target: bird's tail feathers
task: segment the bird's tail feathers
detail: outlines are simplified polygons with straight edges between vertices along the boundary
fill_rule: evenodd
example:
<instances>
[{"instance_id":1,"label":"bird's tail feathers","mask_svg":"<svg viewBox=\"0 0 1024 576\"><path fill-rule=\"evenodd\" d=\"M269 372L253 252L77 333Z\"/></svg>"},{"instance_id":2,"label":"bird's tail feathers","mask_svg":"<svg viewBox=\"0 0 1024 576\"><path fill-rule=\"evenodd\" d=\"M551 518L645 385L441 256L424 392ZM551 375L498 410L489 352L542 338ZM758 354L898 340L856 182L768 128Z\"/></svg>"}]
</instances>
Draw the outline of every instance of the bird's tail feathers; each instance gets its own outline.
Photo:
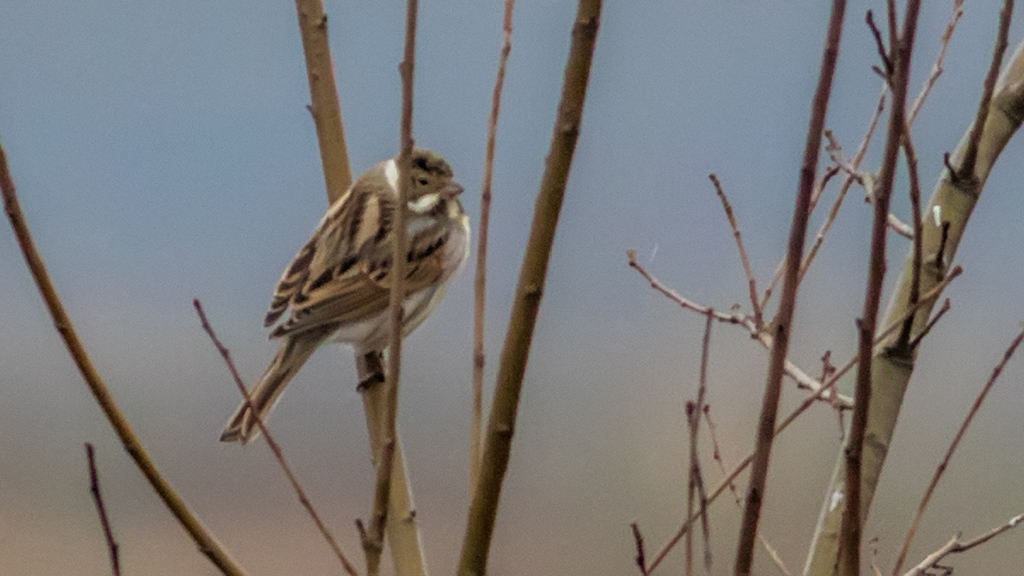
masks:
<instances>
[{"instance_id":1,"label":"bird's tail feathers","mask_svg":"<svg viewBox=\"0 0 1024 576\"><path fill-rule=\"evenodd\" d=\"M238 442L243 445L257 437L260 433L253 412L264 422L286 386L309 357L323 341L322 337L318 338L308 333L287 336L283 338L277 352L254 387L249 392L252 410L244 400L228 421L220 437L222 442Z\"/></svg>"}]
</instances>

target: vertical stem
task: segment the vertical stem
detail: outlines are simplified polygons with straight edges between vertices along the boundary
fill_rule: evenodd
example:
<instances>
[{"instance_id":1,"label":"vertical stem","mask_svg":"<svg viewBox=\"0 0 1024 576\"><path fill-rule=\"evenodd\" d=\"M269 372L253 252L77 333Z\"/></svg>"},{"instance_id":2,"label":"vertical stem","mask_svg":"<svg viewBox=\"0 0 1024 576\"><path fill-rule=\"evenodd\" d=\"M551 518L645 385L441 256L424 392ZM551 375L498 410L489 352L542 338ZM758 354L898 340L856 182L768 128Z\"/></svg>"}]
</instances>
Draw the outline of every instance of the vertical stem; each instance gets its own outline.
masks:
<instances>
[{"instance_id":1,"label":"vertical stem","mask_svg":"<svg viewBox=\"0 0 1024 576\"><path fill-rule=\"evenodd\" d=\"M392 472L396 442L397 401L400 381L403 311L408 248L407 227L407 210L413 142L412 134L413 86L415 63L415 47L418 0L407 0L404 56L399 68L402 82L402 107L400 133L398 199L394 215L392 264L389 272L390 282L390 305L389 310L390 336L387 378L385 384L385 398L381 423L381 441L377 461L375 492L368 540L364 543L367 551L367 571L370 576L376 575L379 570L380 552L383 548L384 532L388 514Z\"/></svg>"},{"instance_id":2,"label":"vertical stem","mask_svg":"<svg viewBox=\"0 0 1024 576\"><path fill-rule=\"evenodd\" d=\"M846 4L845 0L833 0L829 24L820 68L818 85L812 103L810 116L787 252L783 288L776 318L770 329L773 334L773 342L749 483L746 495L735 566L735 576L748 576L751 572L761 508L763 502L783 375L791 332L808 219L808 210L813 192L821 140L840 43Z\"/></svg>"},{"instance_id":3,"label":"vertical stem","mask_svg":"<svg viewBox=\"0 0 1024 576\"><path fill-rule=\"evenodd\" d=\"M846 508L840 534L839 575L856 576L860 574L860 555L861 529L864 513L861 501L862 471L862 455L872 388L872 366L873 342L878 322L878 314L885 271L885 258L888 230L887 226L893 181L901 142L906 132L905 109L912 53L920 4L920 0L908 0L901 34L890 39L893 73L889 80L893 93L893 98L878 184L875 190L870 255L863 310L859 322L859 349L853 413L845 452L846 464L845 488Z\"/></svg>"},{"instance_id":4,"label":"vertical stem","mask_svg":"<svg viewBox=\"0 0 1024 576\"><path fill-rule=\"evenodd\" d=\"M489 231L489 218L492 193L492 182L498 118L507 63L511 48L512 16L515 0L506 0L503 22L503 36L488 125L478 229L478 245L474 284L474 312L471 439L470 448L470 486L472 492L477 481L482 453L482 422L483 378L485 365L484 340L487 254Z\"/></svg>"},{"instance_id":5,"label":"vertical stem","mask_svg":"<svg viewBox=\"0 0 1024 576\"><path fill-rule=\"evenodd\" d=\"M476 576L484 574L504 476L507 468L521 388L562 202L581 122L583 107L599 22L601 0L579 0L559 106L544 173L537 196L531 230L521 268L506 338L501 355L480 472L470 507L457 574L461 576Z\"/></svg>"},{"instance_id":6,"label":"vertical stem","mask_svg":"<svg viewBox=\"0 0 1024 576\"><path fill-rule=\"evenodd\" d=\"M296 0L296 4L311 96L310 112L314 120L329 202L334 203L348 188L352 181L331 55L328 39L327 17L321 0Z\"/></svg>"}]
</instances>

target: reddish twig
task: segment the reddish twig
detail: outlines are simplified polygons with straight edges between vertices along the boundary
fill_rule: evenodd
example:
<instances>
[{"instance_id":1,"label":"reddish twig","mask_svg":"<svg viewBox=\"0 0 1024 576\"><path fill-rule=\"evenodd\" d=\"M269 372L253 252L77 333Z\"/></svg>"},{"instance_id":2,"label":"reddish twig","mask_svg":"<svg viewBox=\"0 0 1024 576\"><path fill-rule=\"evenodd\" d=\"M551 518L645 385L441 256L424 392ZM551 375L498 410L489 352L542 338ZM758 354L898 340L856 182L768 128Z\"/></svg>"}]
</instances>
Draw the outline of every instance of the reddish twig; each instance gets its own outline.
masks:
<instances>
[{"instance_id":1,"label":"reddish twig","mask_svg":"<svg viewBox=\"0 0 1024 576\"><path fill-rule=\"evenodd\" d=\"M963 14L963 0L954 0L951 18L940 38L940 48L936 60L933 65L931 71L922 88L907 113L907 125L912 126L924 102L940 76L943 72L943 64L946 51L959 20Z\"/></svg>"},{"instance_id":2,"label":"reddish twig","mask_svg":"<svg viewBox=\"0 0 1024 576\"><path fill-rule=\"evenodd\" d=\"M827 217L817 232L814 242L801 264L800 279L802 281L819 250L829 230L835 219L849 189L856 180L853 175L847 175L839 190ZM856 173L866 153L869 144L885 106L887 87L883 85L868 128L854 156L849 165ZM766 302L770 295L770 291L765 294L762 304Z\"/></svg>"},{"instance_id":3,"label":"reddish twig","mask_svg":"<svg viewBox=\"0 0 1024 576\"><path fill-rule=\"evenodd\" d=\"M921 197L917 155L912 141L908 124L904 130L902 145L908 169L909 179L909 195L913 224L912 247L911 282L908 295L908 302L911 306L916 303L920 295L921 276L923 261L922 233L923 229L921 209ZM914 320L911 318L906 321L894 347L898 349L904 349L909 343Z\"/></svg>"},{"instance_id":4,"label":"reddish twig","mask_svg":"<svg viewBox=\"0 0 1024 576\"><path fill-rule=\"evenodd\" d=\"M860 550L862 517L861 494L861 468L863 445L866 431L872 379L871 363L885 269L885 258L890 200L898 154L905 131L905 105L911 60L921 0L907 0L902 31L898 37L890 37L892 70L889 80L893 96L877 188L875 193L869 267L862 315L858 322L859 338L859 357L850 430L845 450L845 505L839 539L840 552L839 569L843 576L855 576L860 574Z\"/></svg>"},{"instance_id":5,"label":"reddish twig","mask_svg":"<svg viewBox=\"0 0 1024 576\"><path fill-rule=\"evenodd\" d=\"M961 425L942 460L936 469L928 486L925 491L919 504L914 518L904 540L903 545L892 570L892 576L898 575L909 551L910 546L925 511L937 485L948 466L955 451L985 399L1005 367L1024 338L1024 329L1018 334L1004 353L1002 360L997 365L986 383L979 392L966 417Z\"/></svg>"},{"instance_id":6,"label":"reddish twig","mask_svg":"<svg viewBox=\"0 0 1024 576\"><path fill-rule=\"evenodd\" d=\"M346 572L351 576L356 576L356 570L344 554L331 532L319 516L291 468L288 464L279 445L275 440L252 403L250 395L231 358L230 352L221 342L216 335L209 321L199 300L194 298L193 305L200 319L202 328L207 334L228 368L233 380L250 412L253 416L255 423L296 494L301 504L305 509Z\"/></svg>"},{"instance_id":7,"label":"reddish twig","mask_svg":"<svg viewBox=\"0 0 1024 576\"><path fill-rule=\"evenodd\" d=\"M101 493L99 483L97 468L95 463L94 448L91 443L86 442L85 447L87 458L90 483L90 489L100 520L108 551L113 576L120 576L119 546L114 537Z\"/></svg>"},{"instance_id":8,"label":"reddish twig","mask_svg":"<svg viewBox=\"0 0 1024 576\"><path fill-rule=\"evenodd\" d=\"M942 306L923 328L920 333L911 340L908 345L909 349L915 349L921 341L941 318L946 313L950 310L951 306L950 299L946 298Z\"/></svg>"},{"instance_id":9,"label":"reddish twig","mask_svg":"<svg viewBox=\"0 0 1024 576\"><path fill-rule=\"evenodd\" d=\"M479 473L480 460L482 453L482 421L483 381L485 364L484 339L486 287L487 253L489 234L490 207L492 195L493 166L495 154L497 125L500 112L501 97L509 55L511 50L512 16L515 0L506 0L503 21L503 34L489 117L481 194L477 254L474 283L474 315L471 432L470 453L470 486L473 490Z\"/></svg>"},{"instance_id":10,"label":"reddish twig","mask_svg":"<svg viewBox=\"0 0 1024 576\"><path fill-rule=\"evenodd\" d=\"M398 189L398 201L394 212L392 258L392 265L390 271L390 301L389 312L390 334L387 377L385 384L385 401L383 406L381 444L376 460L375 490L370 516L369 530L359 529L366 558L368 576L378 575L390 500L391 479L396 441L397 406L400 381L403 324L408 245L407 225L411 162L414 141L412 136L414 72L415 68L415 47L418 0L407 0L403 59L399 66L401 81L401 115L398 163L399 180Z\"/></svg>"},{"instance_id":11,"label":"reddish twig","mask_svg":"<svg viewBox=\"0 0 1024 576\"><path fill-rule=\"evenodd\" d=\"M821 141L839 48L846 5L845 0L834 0L820 66L819 79L812 104L786 256L787 261L778 311L771 327L773 340L757 432L755 449L738 541L734 571L737 576L745 576L751 573L754 549L765 490L786 358L793 327L793 318L809 215L808 210L813 191Z\"/></svg>"},{"instance_id":12,"label":"reddish twig","mask_svg":"<svg viewBox=\"0 0 1024 576\"><path fill-rule=\"evenodd\" d=\"M633 520L630 525L636 549L635 561L640 571L641 576L648 576L645 554L645 548L644 541L637 522Z\"/></svg>"},{"instance_id":13,"label":"reddish twig","mask_svg":"<svg viewBox=\"0 0 1024 576\"><path fill-rule=\"evenodd\" d=\"M974 121L967 138L958 175L959 178L964 178L973 183L976 179L974 170L982 134L989 112L991 102L1004 54L1008 44L1008 33L1014 5L1014 0L1004 0L1000 13L996 39L991 58L990 65L983 84L983 90Z\"/></svg>"},{"instance_id":14,"label":"reddish twig","mask_svg":"<svg viewBox=\"0 0 1024 576\"><path fill-rule=\"evenodd\" d=\"M760 329L763 324L762 310L759 303L756 283L742 239L741 233L731 205L716 174L710 173L708 177L714 185L715 191L721 202L735 240L748 285L749 296L752 308L752 312L755 325Z\"/></svg>"},{"instance_id":15,"label":"reddish twig","mask_svg":"<svg viewBox=\"0 0 1024 576\"><path fill-rule=\"evenodd\" d=\"M959 535L955 536L942 547L927 557L918 565L902 576L927 576L931 568L936 567L938 562L949 554L962 553L981 545L1001 534L1024 523L1024 514L1013 517L1005 523L966 542L959 542Z\"/></svg>"},{"instance_id":16,"label":"reddish twig","mask_svg":"<svg viewBox=\"0 0 1024 576\"><path fill-rule=\"evenodd\" d=\"M839 380L857 364L858 356L854 355L845 365L836 371L828 381L823 383L821 389L806 398L776 427L775 434L779 434L784 430L811 406L831 392ZM922 297L920 302L900 317L894 320L882 331L878 334L875 340L876 345L882 342L901 326L905 319L937 297L963 270L959 265L952 269L949 275L936 285ZM648 566L648 573L652 572L664 559L672 549L683 537L699 516L694 514L683 523L661 549ZM735 467L708 497L709 505L714 502L752 461L754 455L750 453L742 460Z\"/></svg>"},{"instance_id":17,"label":"reddish twig","mask_svg":"<svg viewBox=\"0 0 1024 576\"><path fill-rule=\"evenodd\" d=\"M707 497L698 455L698 445L699 425L704 404L707 386L707 375L711 332L714 318L713 311L709 311L706 316L701 352L701 361L696 402L687 402L686 408L689 436L689 464L687 488L687 516L693 516L695 500L699 500L704 547L704 561L706 570L710 573L712 558L710 548L710 531L706 512L707 506ZM686 551L686 576L692 575L692 531L687 534Z\"/></svg>"}]
</instances>

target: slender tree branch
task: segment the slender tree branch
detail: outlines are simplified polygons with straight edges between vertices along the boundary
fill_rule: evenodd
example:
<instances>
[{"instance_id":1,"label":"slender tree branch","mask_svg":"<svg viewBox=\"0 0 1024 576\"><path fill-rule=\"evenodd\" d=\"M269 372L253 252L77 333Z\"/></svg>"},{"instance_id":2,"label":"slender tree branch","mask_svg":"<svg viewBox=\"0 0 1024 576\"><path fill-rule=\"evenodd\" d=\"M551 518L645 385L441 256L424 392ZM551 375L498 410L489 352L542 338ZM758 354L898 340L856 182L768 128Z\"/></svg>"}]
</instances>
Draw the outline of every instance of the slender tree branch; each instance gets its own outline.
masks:
<instances>
[{"instance_id":1,"label":"slender tree branch","mask_svg":"<svg viewBox=\"0 0 1024 576\"><path fill-rule=\"evenodd\" d=\"M88 355L75 330L70 318L64 308L32 239L19 203L2 145L0 145L0 194L3 198L4 208L29 269L46 304L56 327L85 382L126 450L157 494L197 545L198 549L225 575L242 575L242 570L208 531L161 474L118 407L100 375Z\"/></svg>"},{"instance_id":2,"label":"slender tree branch","mask_svg":"<svg viewBox=\"0 0 1024 576\"><path fill-rule=\"evenodd\" d=\"M846 4L844 0L834 0L822 57L818 84L813 100L800 173L800 179L789 237L782 292L778 311L771 327L773 341L757 433L757 441L745 501L744 511L737 548L734 572L737 576L746 576L751 574L754 550L766 484L785 363L791 334L808 218L808 209L813 191L821 141L839 49Z\"/></svg>"},{"instance_id":3,"label":"slender tree branch","mask_svg":"<svg viewBox=\"0 0 1024 576\"><path fill-rule=\"evenodd\" d=\"M860 569L861 526L865 515L861 503L862 454L867 425L872 383L872 357L884 276L890 200L898 154L906 129L905 107L912 55L921 0L908 0L903 21L903 29L898 38L890 38L893 70L889 81L893 96L882 163L874 196L874 216L872 226L870 256L863 309L858 325L859 333L859 357L854 398L854 407L845 451L846 465L845 489L846 509L840 534L839 576L859 576Z\"/></svg>"},{"instance_id":4,"label":"slender tree branch","mask_svg":"<svg viewBox=\"0 0 1024 576\"><path fill-rule=\"evenodd\" d=\"M412 493L409 485L399 429L396 422L395 441L392 458L391 484L385 531L395 576L426 576L427 571ZM357 388L361 394L369 439L375 468L383 442L382 435L385 427L381 425L387 396L386 377L383 359L380 350L357 354L355 360L360 384Z\"/></svg>"},{"instance_id":5,"label":"slender tree branch","mask_svg":"<svg viewBox=\"0 0 1024 576\"><path fill-rule=\"evenodd\" d=\"M759 301L756 280L752 271L746 251L744 247L740 230L731 205L716 174L712 173L708 176L714 186L715 191L721 202L735 240L748 285L749 296L755 325L760 329L763 324L762 310Z\"/></svg>"},{"instance_id":6,"label":"slender tree branch","mask_svg":"<svg viewBox=\"0 0 1024 576\"><path fill-rule=\"evenodd\" d=\"M857 364L858 355L854 355L845 365L838 370L822 385L821 389L806 398L776 427L775 434L779 434L784 430L811 406L833 390L837 382ZM916 306L906 311L904 315L892 321L875 339L876 346L881 343L900 327L905 319L915 313L920 308L926 306L941 293L952 280L962 274L963 269L957 265L945 279L924 295ZM648 573L652 572L683 537L700 515L696 514L686 520L648 565ZM709 504L714 502L752 462L754 454L749 452L723 480L707 498Z\"/></svg>"},{"instance_id":7,"label":"slender tree branch","mask_svg":"<svg viewBox=\"0 0 1024 576\"><path fill-rule=\"evenodd\" d=\"M713 450L713 458L716 462L720 471L724 477L729 475L722 457L717 437L716 430L710 415L709 405L705 404L703 408L703 414L707 423ZM759 534L758 539L762 546L769 555L781 573L785 576L790 576L790 572L778 552L768 541L763 535ZM734 482L728 482L728 488L733 497L733 500L737 507L742 510L742 501ZM706 508L708 501L706 494L703 498L705 509L700 512L702 519L706 517Z\"/></svg>"},{"instance_id":8,"label":"slender tree branch","mask_svg":"<svg viewBox=\"0 0 1024 576\"><path fill-rule=\"evenodd\" d=\"M363 542L366 555L368 576L377 576L388 515L392 473L396 443L396 424L401 365L403 312L408 247L407 226L411 160L413 145L412 129L416 31L418 0L407 0L404 53L399 68L402 83L400 149L397 163L399 172L398 201L395 209L393 230L394 238L390 276L390 305L389 309L390 337L388 363L388 374L385 384L385 400L383 408L380 452L376 460L375 489L369 530L360 530L366 537Z\"/></svg>"},{"instance_id":9,"label":"slender tree branch","mask_svg":"<svg viewBox=\"0 0 1024 576\"><path fill-rule=\"evenodd\" d=\"M931 288L943 281L945 264L952 262L972 212L981 194L985 180L1009 140L1018 130L1024 115L1024 47L1022 43L1007 64L997 84L982 137L974 173L977 180L957 179L958 168L942 172L924 214L928 215L922 235L925 260L922 290ZM882 473L895 430L902 402L914 369L917 349L900 354L889 346L882 346L872 356L872 371L882 383L873 393L869 413L868 434L871 440L864 455L864 471L862 475L862 506L869 507ZM805 574L812 576L831 575L834 569L842 519L848 503L844 496L845 454L840 454L814 534L812 548L805 566ZM907 257L901 280L896 285L889 303L887 318L903 317L908 299L911 259ZM950 165L957 165L963 156L964 143L951 154ZM914 322L921 326L927 324L929 314L920 314ZM944 250L940 268L935 257L941 245ZM949 228L943 229L942 222L950 222ZM966 133L961 143L968 141Z\"/></svg>"},{"instance_id":10,"label":"slender tree branch","mask_svg":"<svg viewBox=\"0 0 1024 576\"><path fill-rule=\"evenodd\" d=\"M772 346L772 338L762 329L758 329L753 320L748 316L734 313L730 314L721 313L710 307L703 306L691 301L665 285L657 278L652 275L641 265L636 260L634 250L627 250L627 257L628 265L636 270L649 284L652 288L665 296L683 308L705 315L710 315L718 322L742 326L750 333L751 337L762 345L766 350L770 350ZM787 359L784 365L785 374L794 380L800 387L817 392L822 386L820 381L814 379L792 362ZM830 400L842 409L853 407L850 399L841 395L836 394Z\"/></svg>"},{"instance_id":11,"label":"slender tree branch","mask_svg":"<svg viewBox=\"0 0 1024 576\"><path fill-rule=\"evenodd\" d=\"M327 18L324 12L322 0L296 0L296 4L311 95L310 111L315 122L329 205L339 199L350 186L352 180L327 33ZM389 448L382 446L385 437L378 432L386 426L385 407L386 386L376 386L362 395L372 452L378 463L383 451L390 451L400 461L396 469L391 472L393 489L401 492L397 496L403 504L402 508L411 510L412 497L402 463L401 440L395 433L393 446ZM411 520L398 524L384 522L396 571L399 576L420 576L426 573L417 524ZM394 504L385 513L392 517L405 517L404 512L394 510ZM366 367L365 358L357 355L357 366ZM368 375L360 373L360 381L365 382ZM383 382L383 365L380 374ZM389 500L396 498L392 493Z\"/></svg>"},{"instance_id":12,"label":"slender tree branch","mask_svg":"<svg viewBox=\"0 0 1024 576\"><path fill-rule=\"evenodd\" d=\"M801 264L799 279L802 281L822 244L835 219L848 191L856 179L853 175L847 175L843 182L831 207L828 216L817 232L814 242ZM887 91L887 86L883 84L880 94L867 130L861 142L855 155L848 165L855 171L858 169L864 157L881 115L884 110Z\"/></svg>"},{"instance_id":13,"label":"slender tree branch","mask_svg":"<svg viewBox=\"0 0 1024 576\"><path fill-rule=\"evenodd\" d=\"M315 124L329 202L332 203L341 197L351 184L352 179L348 158L331 54L328 41L327 17L325 13L322 0L296 0L296 5L311 97L309 108Z\"/></svg>"},{"instance_id":14,"label":"slender tree branch","mask_svg":"<svg viewBox=\"0 0 1024 576\"><path fill-rule=\"evenodd\" d=\"M1012 518L1007 522L977 537L966 542L960 542L959 535L955 536L942 547L927 557L918 565L903 575L905 576L927 576L930 572L945 556L955 553L961 553L985 543L1003 533L1024 523L1024 513Z\"/></svg>"},{"instance_id":15,"label":"slender tree branch","mask_svg":"<svg viewBox=\"0 0 1024 576\"><path fill-rule=\"evenodd\" d=\"M990 377L979 393L949 447L945 455L933 474L932 478L923 495L912 523L906 534L903 544L892 571L892 576L897 576L900 572L920 522L938 483L948 466L959 444L986 397L1007 364L1024 338L1024 329L1018 334L1004 353L1003 358L994 369Z\"/></svg>"},{"instance_id":16,"label":"slender tree branch","mask_svg":"<svg viewBox=\"0 0 1024 576\"><path fill-rule=\"evenodd\" d=\"M923 259L923 244L922 235L923 227L920 202L920 186L917 155L910 134L909 124L907 124L904 133L902 144L907 164L909 177L909 194L913 224L911 272L911 283L909 289L908 304L912 306L916 303L920 295L921 278ZM911 331L915 322L911 317L905 323L895 345L897 348L909 345Z\"/></svg>"},{"instance_id":17,"label":"slender tree branch","mask_svg":"<svg viewBox=\"0 0 1024 576\"><path fill-rule=\"evenodd\" d=\"M282 450L252 404L251 398L246 387L231 358L229 350L224 346L216 335L209 321L199 300L194 298L193 305L199 317L203 330L207 333L216 349L224 361L235 384L242 395L244 401L253 415L257 426L296 494L300 502L305 509L341 564L346 573L352 576L356 576L356 570L344 554L331 532L319 516L291 468L285 459Z\"/></svg>"},{"instance_id":18,"label":"slender tree branch","mask_svg":"<svg viewBox=\"0 0 1024 576\"><path fill-rule=\"evenodd\" d=\"M120 576L119 546L114 537L100 489L97 469L95 461L94 448L91 443L85 442L90 483L90 490L99 516L107 547L113 576Z\"/></svg>"},{"instance_id":19,"label":"slender tree branch","mask_svg":"<svg viewBox=\"0 0 1024 576\"><path fill-rule=\"evenodd\" d=\"M950 299L946 298L942 306L917 335L909 342L908 347L911 349L915 349L940 319L950 310L951 306Z\"/></svg>"},{"instance_id":20,"label":"slender tree branch","mask_svg":"<svg viewBox=\"0 0 1024 576\"><path fill-rule=\"evenodd\" d=\"M714 319L713 310L706 314L704 333L701 350L701 359L696 402L687 402L686 408L689 436L689 461L687 491L687 517L694 515L694 506L699 496L705 553L704 557L706 571L711 571L710 532L706 513L707 501L698 454L698 440L701 416L704 411L711 332ZM687 533L685 572L687 576L692 576L692 531Z\"/></svg>"},{"instance_id":21,"label":"slender tree branch","mask_svg":"<svg viewBox=\"0 0 1024 576\"><path fill-rule=\"evenodd\" d=\"M1004 54L1008 45L1008 33L1014 5L1014 0L1004 0L1000 13L996 39L989 68L983 84L983 90L976 114L974 123L970 131L959 168L958 177L972 181L976 179L974 170L982 134L990 110L990 106L995 89Z\"/></svg>"},{"instance_id":22,"label":"slender tree branch","mask_svg":"<svg viewBox=\"0 0 1024 576\"><path fill-rule=\"evenodd\" d=\"M907 125L912 126L927 97L943 71L943 64L946 50L958 23L963 14L963 0L954 0L952 10L952 16L940 38L940 48L936 60L933 65L930 73L918 95L911 106L907 114Z\"/></svg>"},{"instance_id":23,"label":"slender tree branch","mask_svg":"<svg viewBox=\"0 0 1024 576\"><path fill-rule=\"evenodd\" d=\"M646 565L644 540L637 522L633 520L630 525L636 549L635 561L639 569L641 576L648 576L648 573Z\"/></svg>"},{"instance_id":24,"label":"slender tree branch","mask_svg":"<svg viewBox=\"0 0 1024 576\"><path fill-rule=\"evenodd\" d=\"M491 198L497 127L500 111L501 97L506 71L507 63L511 49L512 17L515 0L505 0L502 41L489 118L481 194L477 254L474 284L474 313L471 434L470 451L470 488L474 489L478 477L483 444L482 439L482 419L483 381L485 364L484 341L487 257Z\"/></svg>"},{"instance_id":25,"label":"slender tree branch","mask_svg":"<svg viewBox=\"0 0 1024 576\"><path fill-rule=\"evenodd\" d=\"M507 469L520 394L558 219L580 126L591 64L599 23L601 0L579 0L563 82L562 93L544 173L537 196L533 221L524 256L498 370L480 472L472 498L457 573L461 576L484 575L503 480Z\"/></svg>"}]
</instances>

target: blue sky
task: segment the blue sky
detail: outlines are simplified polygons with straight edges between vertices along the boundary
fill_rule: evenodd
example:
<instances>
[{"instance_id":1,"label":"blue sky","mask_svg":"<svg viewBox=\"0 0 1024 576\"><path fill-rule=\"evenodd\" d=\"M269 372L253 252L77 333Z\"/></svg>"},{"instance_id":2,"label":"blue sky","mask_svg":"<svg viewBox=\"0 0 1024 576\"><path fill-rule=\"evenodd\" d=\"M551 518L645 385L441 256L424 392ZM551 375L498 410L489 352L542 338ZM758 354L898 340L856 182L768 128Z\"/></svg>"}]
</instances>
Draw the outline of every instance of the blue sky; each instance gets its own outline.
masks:
<instances>
[{"instance_id":1,"label":"blue sky","mask_svg":"<svg viewBox=\"0 0 1024 576\"><path fill-rule=\"evenodd\" d=\"M274 281L321 216L325 200L294 9L290 2L142 3L91 0L0 4L0 132L28 221L76 326L122 408L170 479L253 575L334 570L330 556L262 446L221 446L215 437L238 400L225 371L194 318L190 299L199 297L246 378L256 377L273 351L260 324ZM625 264L625 249L636 249L647 267L686 296L721 309L745 300L746 287L727 226L706 174L717 172L734 205L758 280L768 280L784 248L828 6L811 0L651 1L606 2L583 123L524 390L520 422L491 564L494 574L625 573L633 569L628 522L637 518L653 543L672 530L684 502L682 403L694 393L702 320L655 296ZM11 574L101 573L107 560L87 491L82 441L95 441L113 519L130 572L212 574L157 501L112 436L60 344L10 234L0 234L0 555ZM1022 316L1021 142L1016 140L996 166L957 257L968 273L949 291L955 307L924 348L868 533L880 536L881 556L891 558L929 473ZM444 303L406 345L401 420L431 565L436 573L452 569L466 506L472 266L454 282ZM495 164L487 343L492 378L557 102L574 8L570 1L519 0ZM501 2L422 2L416 78L415 139L447 156L463 185L467 210L476 220L486 124L500 38ZM351 520L368 512L372 473L349 353L324 350L307 363L270 421L286 452L351 555L358 555ZM351 164L357 173L397 151L403 3L326 2ZM1019 412L1022 369L1012 366L982 412L938 496L915 551L923 555L957 530L978 533L1017 513L1024 476ZM870 211L854 190L801 294L792 358L811 369L827 347L842 359L852 352L866 266ZM776 449L764 529L794 570L800 568L839 440L834 417L822 408L805 419ZM913 130L926 191L972 117L989 56L999 2L970 2L947 54L946 69ZM727 459L741 458L753 437L765 356L744 334L716 326L710 397ZM828 124L851 155L866 128L879 88L875 48L862 16L882 2L850 2ZM930 69L952 2L925 2L911 84L915 94ZM1012 573L1021 534L1011 534L955 564L967 571ZM722 502L713 525L717 573L727 571L738 513ZM902 167L893 211L908 214ZM908 245L894 236L889 254L895 270ZM1011 47L1024 38L1024 26L1011 27ZM865 166L878 166L877 138Z\"/></svg>"}]
</instances>

